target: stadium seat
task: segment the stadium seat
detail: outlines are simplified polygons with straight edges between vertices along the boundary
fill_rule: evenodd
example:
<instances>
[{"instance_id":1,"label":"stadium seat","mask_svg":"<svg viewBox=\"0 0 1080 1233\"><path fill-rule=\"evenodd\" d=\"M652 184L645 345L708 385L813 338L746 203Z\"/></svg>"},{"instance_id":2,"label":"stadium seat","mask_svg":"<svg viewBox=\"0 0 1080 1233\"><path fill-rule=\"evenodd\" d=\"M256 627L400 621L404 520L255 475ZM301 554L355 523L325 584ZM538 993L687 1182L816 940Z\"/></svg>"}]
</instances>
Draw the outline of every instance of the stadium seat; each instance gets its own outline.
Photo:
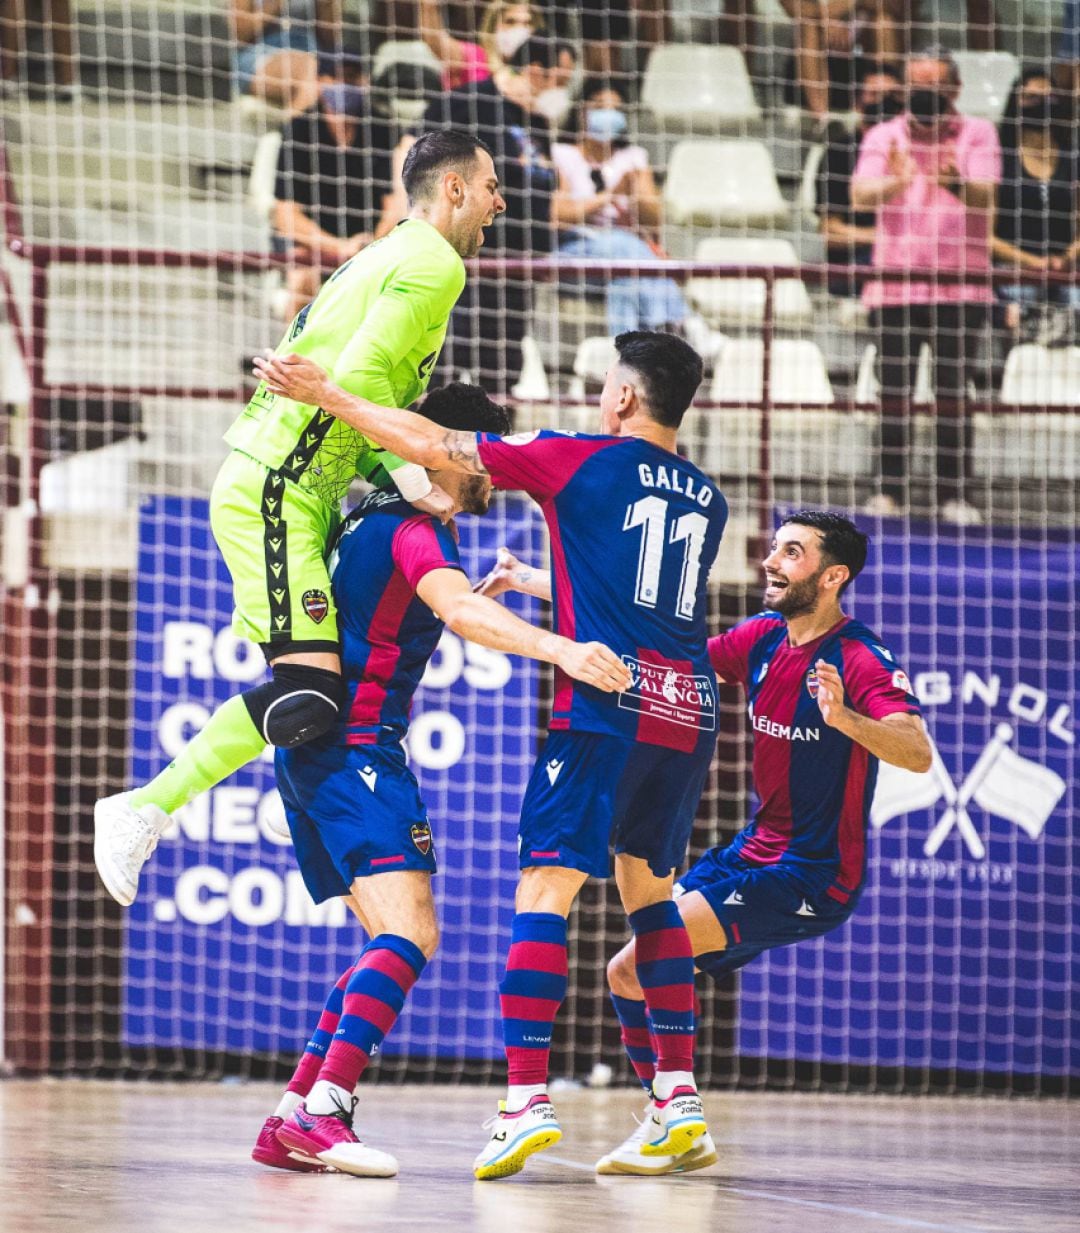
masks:
<instances>
[{"instance_id":1,"label":"stadium seat","mask_svg":"<svg viewBox=\"0 0 1080 1233\"><path fill-rule=\"evenodd\" d=\"M712 326L759 326L763 320L766 294L765 280L745 277L705 277L691 279L687 285L687 296L691 303ZM786 240L763 238L710 238L699 242L695 254L695 260L744 266L793 266L799 263L793 244ZM799 279L782 279L775 284L774 321L779 326L792 326L809 321L812 316L812 306L805 286Z\"/></svg>"},{"instance_id":2,"label":"stadium seat","mask_svg":"<svg viewBox=\"0 0 1080 1233\"><path fill-rule=\"evenodd\" d=\"M780 193L770 152L763 143L755 141L690 140L679 141L672 151L664 186L664 201L667 220L673 224L724 225L769 225L786 219L789 208Z\"/></svg>"},{"instance_id":3,"label":"stadium seat","mask_svg":"<svg viewBox=\"0 0 1080 1233\"><path fill-rule=\"evenodd\" d=\"M855 401L861 404L877 403L880 396L880 385L876 371L877 346L871 342L865 349L860 365L856 382ZM933 359L930 344L924 343L921 348L916 373L915 386L912 399L912 405L931 405L936 401L933 384Z\"/></svg>"},{"instance_id":4,"label":"stadium seat","mask_svg":"<svg viewBox=\"0 0 1080 1233\"><path fill-rule=\"evenodd\" d=\"M817 195L817 179L827 146L823 143L817 143L809 148L802 172L798 194L798 204L806 224L816 230L819 226Z\"/></svg>"},{"instance_id":5,"label":"stadium seat","mask_svg":"<svg viewBox=\"0 0 1080 1233\"><path fill-rule=\"evenodd\" d=\"M754 97L752 83L742 54L736 47L693 44L669 44L653 48L646 66L641 101L661 129L682 132L711 132L760 120L761 112Z\"/></svg>"},{"instance_id":6,"label":"stadium seat","mask_svg":"<svg viewBox=\"0 0 1080 1233\"><path fill-rule=\"evenodd\" d=\"M522 365L519 377L511 392L514 398L523 401L545 401L551 398L550 386L539 346L534 338L527 334L521 340Z\"/></svg>"},{"instance_id":7,"label":"stadium seat","mask_svg":"<svg viewBox=\"0 0 1080 1233\"><path fill-rule=\"evenodd\" d=\"M835 399L821 350L811 340L789 340L773 341L770 381L771 401L812 406L830 405ZM709 396L713 402L758 404L762 397L763 342L758 338L729 339L721 351L712 380Z\"/></svg>"},{"instance_id":8,"label":"stadium seat","mask_svg":"<svg viewBox=\"0 0 1080 1233\"><path fill-rule=\"evenodd\" d=\"M435 54L423 40L398 40L390 39L381 44L375 54L371 74L373 80L379 77L383 70L395 63L413 64L431 68L441 74L442 66Z\"/></svg>"},{"instance_id":9,"label":"stadium seat","mask_svg":"<svg viewBox=\"0 0 1080 1233\"><path fill-rule=\"evenodd\" d=\"M276 130L262 134L257 143L248 178L248 201L253 211L262 223L270 226L275 202L274 193L278 160L283 134Z\"/></svg>"},{"instance_id":10,"label":"stadium seat","mask_svg":"<svg viewBox=\"0 0 1080 1233\"><path fill-rule=\"evenodd\" d=\"M1034 344L1022 344L1013 348L1008 355L1003 376L1000 398L1003 403L1015 405L1061 405L1080 406L1080 347L1051 348Z\"/></svg>"},{"instance_id":11,"label":"stadium seat","mask_svg":"<svg viewBox=\"0 0 1080 1233\"><path fill-rule=\"evenodd\" d=\"M576 398L584 398L586 384L600 384L604 382L607 371L615 357L613 341L609 336L588 336L582 340L577 349L573 364L573 378L570 388L570 396Z\"/></svg>"},{"instance_id":12,"label":"stadium seat","mask_svg":"<svg viewBox=\"0 0 1080 1233\"><path fill-rule=\"evenodd\" d=\"M961 89L956 106L962 114L985 118L997 123L1003 115L1010 91L1019 74L1019 64L1016 56L1009 52L957 52L953 54L961 76Z\"/></svg>"}]
</instances>

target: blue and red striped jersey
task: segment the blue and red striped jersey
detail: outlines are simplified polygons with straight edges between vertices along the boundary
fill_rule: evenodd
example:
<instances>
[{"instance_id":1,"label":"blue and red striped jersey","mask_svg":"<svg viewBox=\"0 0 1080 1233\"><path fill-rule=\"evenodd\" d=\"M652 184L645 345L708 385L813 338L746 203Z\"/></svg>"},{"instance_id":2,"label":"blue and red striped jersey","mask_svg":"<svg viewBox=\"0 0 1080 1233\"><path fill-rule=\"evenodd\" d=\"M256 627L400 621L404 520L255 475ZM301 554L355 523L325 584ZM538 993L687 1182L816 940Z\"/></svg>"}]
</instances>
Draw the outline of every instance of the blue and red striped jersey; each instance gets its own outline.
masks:
<instances>
[{"instance_id":1,"label":"blue and red striped jersey","mask_svg":"<svg viewBox=\"0 0 1080 1233\"><path fill-rule=\"evenodd\" d=\"M407 729L412 698L443 631L443 623L415 593L418 583L430 570L461 567L457 546L450 531L428 515L420 514L393 489L372 492L347 516L330 557L331 579L340 616L343 672L350 700L347 717L326 740L352 745L399 741Z\"/></svg>"},{"instance_id":2,"label":"blue and red striped jersey","mask_svg":"<svg viewBox=\"0 0 1080 1233\"><path fill-rule=\"evenodd\" d=\"M570 639L604 642L630 666L634 684L625 694L606 694L557 672L550 728L617 734L640 742L689 751L714 738L716 727L715 679L707 657L706 581L726 523L727 505L718 488L688 460L635 437L594 436L546 430L512 437L478 434L479 455L497 488L525 491L539 503L549 531L556 631Z\"/></svg>"},{"instance_id":3,"label":"blue and red striped jersey","mask_svg":"<svg viewBox=\"0 0 1080 1233\"><path fill-rule=\"evenodd\" d=\"M865 838L879 762L866 749L823 721L818 705L815 663L820 659L837 667L843 681L847 706L876 721L894 713L921 713L907 678L890 651L862 624L847 617L812 643L790 646L785 619L772 612L762 612L709 641L709 656L719 678L745 686L753 735L753 781L759 805L752 822L739 833L733 845L745 860L759 864L794 862L831 866L834 877L827 893L844 903L861 887L865 864Z\"/></svg>"}]
</instances>

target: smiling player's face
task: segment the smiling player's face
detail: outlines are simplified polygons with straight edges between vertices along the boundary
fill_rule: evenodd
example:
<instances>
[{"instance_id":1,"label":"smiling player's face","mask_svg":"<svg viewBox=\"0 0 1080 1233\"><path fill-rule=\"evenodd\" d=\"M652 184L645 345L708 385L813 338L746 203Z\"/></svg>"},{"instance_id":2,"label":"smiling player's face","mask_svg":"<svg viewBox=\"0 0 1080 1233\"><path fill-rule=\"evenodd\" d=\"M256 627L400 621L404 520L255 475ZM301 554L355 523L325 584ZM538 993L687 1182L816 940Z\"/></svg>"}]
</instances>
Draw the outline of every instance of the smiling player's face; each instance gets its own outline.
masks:
<instances>
[{"instance_id":1,"label":"smiling player's face","mask_svg":"<svg viewBox=\"0 0 1080 1233\"><path fill-rule=\"evenodd\" d=\"M814 528L793 523L778 528L769 554L763 562L766 578L764 607L786 618L807 615L815 611L819 600L819 580L828 566L822 555L819 532Z\"/></svg>"}]
</instances>

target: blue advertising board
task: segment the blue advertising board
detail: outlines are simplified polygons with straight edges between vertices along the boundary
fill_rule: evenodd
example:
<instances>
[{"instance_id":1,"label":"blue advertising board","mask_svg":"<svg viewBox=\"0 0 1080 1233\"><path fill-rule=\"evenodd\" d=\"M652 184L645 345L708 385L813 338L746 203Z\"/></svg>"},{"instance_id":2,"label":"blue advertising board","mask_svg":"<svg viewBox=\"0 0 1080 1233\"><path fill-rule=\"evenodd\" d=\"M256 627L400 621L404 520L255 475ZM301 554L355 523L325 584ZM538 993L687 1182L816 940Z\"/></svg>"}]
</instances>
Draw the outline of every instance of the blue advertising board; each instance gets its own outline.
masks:
<instances>
[{"instance_id":1,"label":"blue advertising board","mask_svg":"<svg viewBox=\"0 0 1080 1233\"><path fill-rule=\"evenodd\" d=\"M1075 533L913 527L906 530L887 523L872 538L870 560L847 607L894 652L920 702L935 749L934 768L922 777L883 766L872 814L867 886L858 910L846 927L823 939L774 952L746 969L740 983L739 1053L905 1069L1080 1075L1080 1032L1069 1008L1080 974L1080 846L1073 825L1076 803L1076 712L1080 689L1077 649L1077 580L1080 564Z\"/></svg>"},{"instance_id":2,"label":"blue advertising board","mask_svg":"<svg viewBox=\"0 0 1080 1233\"><path fill-rule=\"evenodd\" d=\"M313 906L293 861L290 843L273 829L282 814L269 754L177 812L178 829L165 838L145 869L139 896L125 918L123 1032L129 1046L177 1046L232 1053L289 1052L302 1048L331 984L357 955L363 936L341 901ZM440 867L435 884L444 939L384 1049L422 1056L491 1057L502 1055L497 996L516 880L517 813L536 749L537 665L477 647L446 633L417 695L409 741L410 760L428 806ZM162 496L149 499L141 510L131 782L141 784L163 767L222 701L265 675L261 653L232 634L229 576L211 538L206 501ZM530 502L499 497L488 517L459 519L462 561L471 578L483 575L503 542L526 559L539 560L543 541L542 522ZM534 601L514 595L509 604L527 619L535 618Z\"/></svg>"}]
</instances>

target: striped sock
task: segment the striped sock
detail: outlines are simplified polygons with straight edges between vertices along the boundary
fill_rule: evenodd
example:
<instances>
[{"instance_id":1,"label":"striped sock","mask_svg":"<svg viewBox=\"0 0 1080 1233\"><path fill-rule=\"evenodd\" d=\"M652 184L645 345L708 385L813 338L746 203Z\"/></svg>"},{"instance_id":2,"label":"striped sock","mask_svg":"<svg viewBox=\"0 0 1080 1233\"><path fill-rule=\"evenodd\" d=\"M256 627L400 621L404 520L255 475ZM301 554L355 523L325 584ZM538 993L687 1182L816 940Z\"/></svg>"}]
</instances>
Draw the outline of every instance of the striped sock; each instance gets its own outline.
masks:
<instances>
[{"instance_id":1,"label":"striped sock","mask_svg":"<svg viewBox=\"0 0 1080 1233\"><path fill-rule=\"evenodd\" d=\"M309 1093L318 1076L338 1026L342 1012L345 989L354 969L351 965L342 974L331 991L314 1032L307 1044L292 1078L285 1089L304 1098Z\"/></svg>"},{"instance_id":2,"label":"striped sock","mask_svg":"<svg viewBox=\"0 0 1080 1233\"><path fill-rule=\"evenodd\" d=\"M656 1048L658 1071L693 1071L695 1017L694 1013L694 962L690 939L674 901L668 900L640 909L629 916L629 923L635 935L635 960L638 979L643 989L650 1027Z\"/></svg>"},{"instance_id":3,"label":"striped sock","mask_svg":"<svg viewBox=\"0 0 1080 1233\"><path fill-rule=\"evenodd\" d=\"M407 994L426 965L424 953L408 939L392 934L379 934L364 948L349 978L344 993L342 1015L319 1075L319 1080L340 1086L350 1093L403 1007Z\"/></svg>"},{"instance_id":4,"label":"striped sock","mask_svg":"<svg viewBox=\"0 0 1080 1233\"><path fill-rule=\"evenodd\" d=\"M566 992L568 968L566 919L558 914L542 913L518 913L514 918L505 976L499 990L510 1085L546 1084L553 1023Z\"/></svg>"},{"instance_id":5,"label":"striped sock","mask_svg":"<svg viewBox=\"0 0 1080 1233\"><path fill-rule=\"evenodd\" d=\"M652 1083L656 1070L656 1058L649 1028L645 1001L626 998L611 993L611 1000L621 1026L621 1039L635 1073L647 1092L651 1092Z\"/></svg>"}]
</instances>

